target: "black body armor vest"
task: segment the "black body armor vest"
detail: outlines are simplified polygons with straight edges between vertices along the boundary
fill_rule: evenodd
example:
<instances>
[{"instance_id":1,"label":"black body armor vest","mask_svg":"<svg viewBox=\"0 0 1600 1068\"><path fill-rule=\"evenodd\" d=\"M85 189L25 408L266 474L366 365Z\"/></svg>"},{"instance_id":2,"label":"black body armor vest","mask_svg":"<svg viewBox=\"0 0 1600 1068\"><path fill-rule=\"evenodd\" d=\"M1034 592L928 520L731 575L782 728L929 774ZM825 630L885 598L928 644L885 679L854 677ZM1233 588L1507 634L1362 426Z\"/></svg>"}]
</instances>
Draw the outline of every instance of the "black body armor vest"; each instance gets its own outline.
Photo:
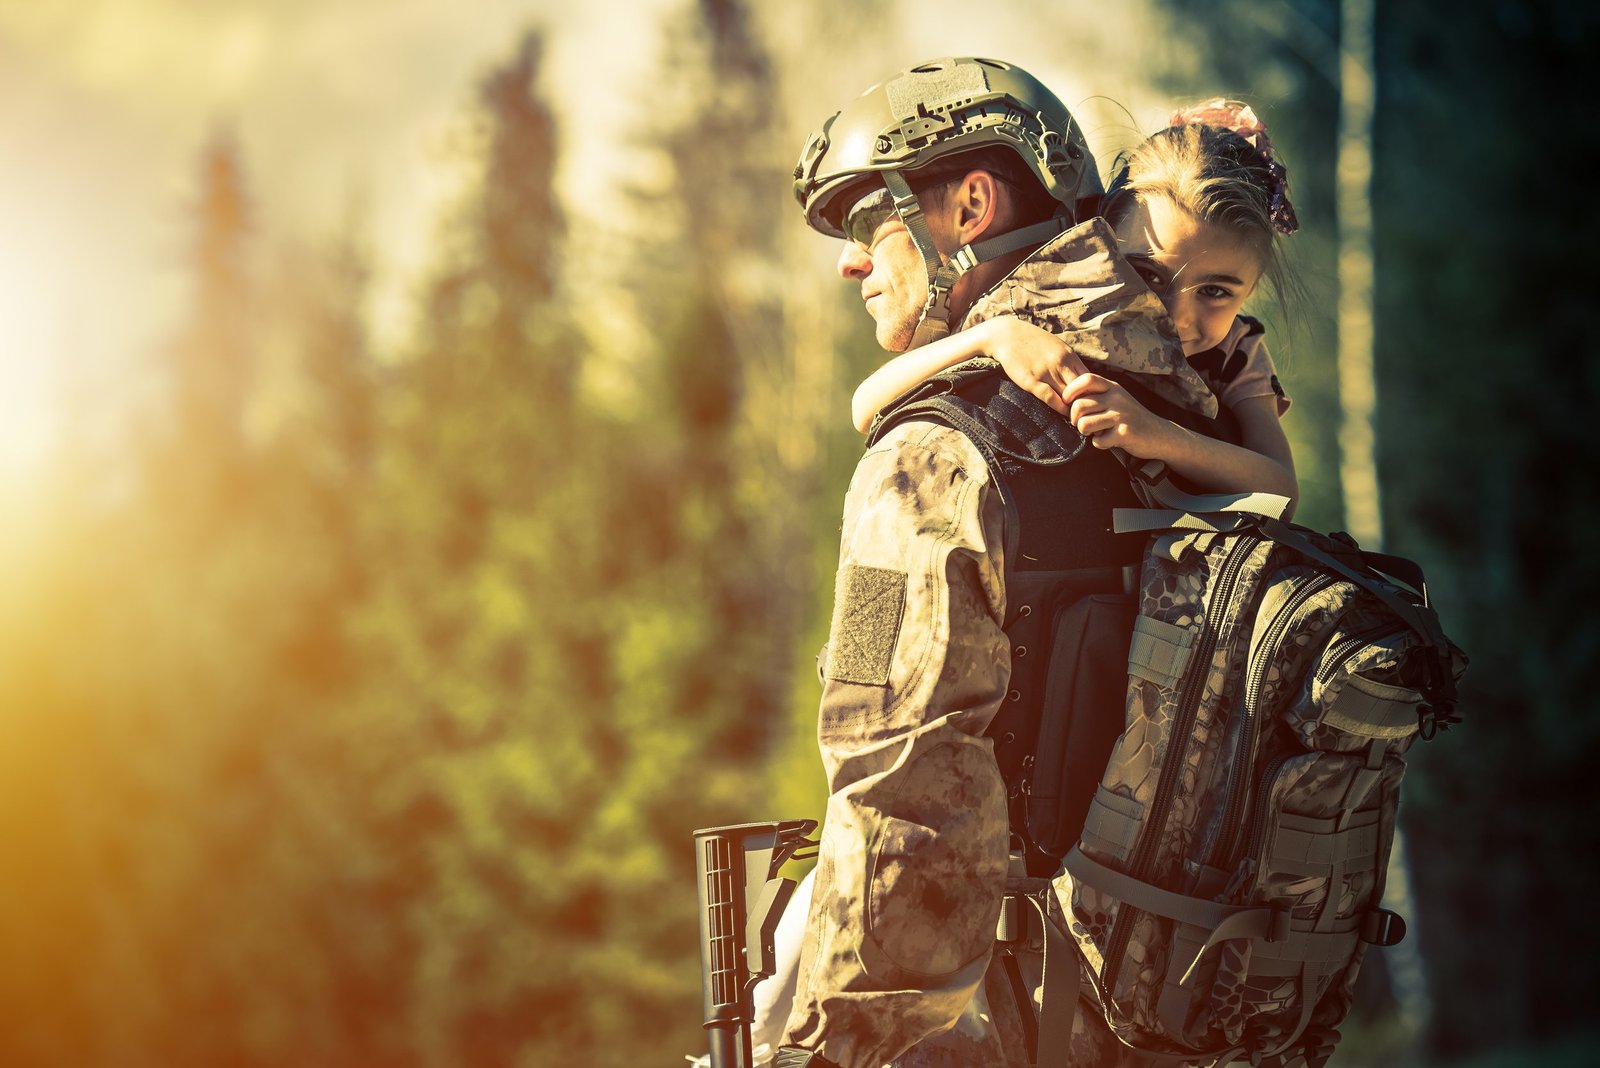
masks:
<instances>
[{"instance_id":1,"label":"black body armor vest","mask_svg":"<svg viewBox=\"0 0 1600 1068\"><path fill-rule=\"evenodd\" d=\"M942 373L903 396L881 415L869 433L869 444L903 421L933 421L966 434L984 456L1004 503L1005 630L1012 647L1011 688L988 730L1009 798L1013 846L1026 854L1030 875L1052 876L1077 838L1091 797L1124 724L1127 654L1136 606L1132 593L1146 538L1112 533L1113 509L1142 507L1127 470L1112 452L1091 447L1062 416L1010 381L992 361L973 361ZM1120 383L1153 412L1209 436L1238 441L1233 420L1206 420L1127 382Z\"/></svg>"}]
</instances>

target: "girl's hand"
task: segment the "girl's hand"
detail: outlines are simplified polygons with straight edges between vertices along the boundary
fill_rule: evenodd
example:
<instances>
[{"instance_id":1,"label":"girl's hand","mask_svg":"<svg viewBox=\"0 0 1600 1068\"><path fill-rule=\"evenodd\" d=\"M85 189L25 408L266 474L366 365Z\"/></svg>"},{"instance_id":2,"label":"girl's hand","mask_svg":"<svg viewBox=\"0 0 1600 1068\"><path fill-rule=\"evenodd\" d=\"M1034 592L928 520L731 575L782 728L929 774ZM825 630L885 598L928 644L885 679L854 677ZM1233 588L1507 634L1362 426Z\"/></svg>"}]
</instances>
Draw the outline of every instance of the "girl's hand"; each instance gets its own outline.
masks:
<instances>
[{"instance_id":1,"label":"girl's hand","mask_svg":"<svg viewBox=\"0 0 1600 1068\"><path fill-rule=\"evenodd\" d=\"M1183 432L1174 423L1153 414L1118 384L1097 374L1087 373L1074 378L1062 393L1069 407L1068 416L1078 432L1099 449L1120 448L1139 459L1166 459L1174 449L1173 436Z\"/></svg>"},{"instance_id":2,"label":"girl's hand","mask_svg":"<svg viewBox=\"0 0 1600 1068\"><path fill-rule=\"evenodd\" d=\"M997 360L1013 382L1064 416L1069 416L1069 401L1062 396L1069 384L1086 372L1086 366L1056 336L1043 329L1011 316L999 316L978 326L984 353Z\"/></svg>"}]
</instances>

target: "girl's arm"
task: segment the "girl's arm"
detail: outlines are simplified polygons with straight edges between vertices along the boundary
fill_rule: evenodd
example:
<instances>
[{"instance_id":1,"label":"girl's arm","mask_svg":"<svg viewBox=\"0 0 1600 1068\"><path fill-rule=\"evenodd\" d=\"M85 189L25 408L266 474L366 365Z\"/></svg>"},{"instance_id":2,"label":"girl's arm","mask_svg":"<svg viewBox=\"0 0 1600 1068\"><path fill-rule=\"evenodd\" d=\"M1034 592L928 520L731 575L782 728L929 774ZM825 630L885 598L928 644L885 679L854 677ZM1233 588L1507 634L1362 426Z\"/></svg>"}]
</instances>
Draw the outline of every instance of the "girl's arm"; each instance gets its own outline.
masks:
<instances>
[{"instance_id":1,"label":"girl's arm","mask_svg":"<svg viewBox=\"0 0 1600 1068\"><path fill-rule=\"evenodd\" d=\"M976 357L997 359L1013 381L1065 416L1069 405L1061 395L1067 384L1086 369L1052 333L1010 316L1000 316L895 357L883 364L858 387L852 401L852 418L858 431L865 433L880 410L906 391L944 370Z\"/></svg>"},{"instance_id":2,"label":"girl's arm","mask_svg":"<svg viewBox=\"0 0 1600 1068\"><path fill-rule=\"evenodd\" d=\"M1277 414L1275 398L1263 396L1240 401L1233 409L1240 423L1243 446L1235 446L1189 430L1149 412L1119 385L1099 375L1085 374L1074 380L1065 392L1074 426L1098 448L1120 447L1133 456L1164 461L1171 470L1205 492L1268 492L1288 497L1291 504L1284 518L1291 517L1299 494L1292 453Z\"/></svg>"}]
</instances>

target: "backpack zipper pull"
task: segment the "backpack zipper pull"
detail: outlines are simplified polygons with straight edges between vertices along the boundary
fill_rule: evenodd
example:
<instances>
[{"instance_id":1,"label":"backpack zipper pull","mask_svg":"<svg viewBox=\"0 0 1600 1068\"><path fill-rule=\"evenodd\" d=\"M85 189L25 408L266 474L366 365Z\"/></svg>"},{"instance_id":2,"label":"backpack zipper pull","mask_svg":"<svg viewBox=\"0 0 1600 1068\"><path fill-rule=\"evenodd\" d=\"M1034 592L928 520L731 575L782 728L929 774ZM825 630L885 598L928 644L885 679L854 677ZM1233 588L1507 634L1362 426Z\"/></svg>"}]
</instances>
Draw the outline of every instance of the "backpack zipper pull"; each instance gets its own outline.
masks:
<instances>
[{"instance_id":1,"label":"backpack zipper pull","mask_svg":"<svg viewBox=\"0 0 1600 1068\"><path fill-rule=\"evenodd\" d=\"M1219 899L1224 902L1234 904L1243 904L1244 893L1254 881L1258 866L1257 861L1252 857L1247 856L1240 861Z\"/></svg>"}]
</instances>

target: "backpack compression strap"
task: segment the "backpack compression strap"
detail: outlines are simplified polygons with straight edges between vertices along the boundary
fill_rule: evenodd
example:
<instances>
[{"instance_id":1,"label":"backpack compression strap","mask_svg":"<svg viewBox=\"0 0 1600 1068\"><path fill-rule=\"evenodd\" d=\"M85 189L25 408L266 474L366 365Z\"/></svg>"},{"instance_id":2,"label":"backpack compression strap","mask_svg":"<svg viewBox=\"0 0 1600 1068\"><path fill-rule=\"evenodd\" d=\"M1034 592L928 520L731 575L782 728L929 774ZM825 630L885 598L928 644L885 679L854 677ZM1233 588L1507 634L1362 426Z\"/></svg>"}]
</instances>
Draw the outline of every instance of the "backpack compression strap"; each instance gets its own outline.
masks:
<instances>
[{"instance_id":1,"label":"backpack compression strap","mask_svg":"<svg viewBox=\"0 0 1600 1068\"><path fill-rule=\"evenodd\" d=\"M1190 513L1223 512L1248 512L1276 519L1282 519L1291 503L1288 497L1262 492L1195 495L1179 489L1168 474L1167 465L1161 461L1143 460L1130 456L1123 449L1111 449L1112 453L1126 468L1137 494L1153 508L1167 509Z\"/></svg>"}]
</instances>

